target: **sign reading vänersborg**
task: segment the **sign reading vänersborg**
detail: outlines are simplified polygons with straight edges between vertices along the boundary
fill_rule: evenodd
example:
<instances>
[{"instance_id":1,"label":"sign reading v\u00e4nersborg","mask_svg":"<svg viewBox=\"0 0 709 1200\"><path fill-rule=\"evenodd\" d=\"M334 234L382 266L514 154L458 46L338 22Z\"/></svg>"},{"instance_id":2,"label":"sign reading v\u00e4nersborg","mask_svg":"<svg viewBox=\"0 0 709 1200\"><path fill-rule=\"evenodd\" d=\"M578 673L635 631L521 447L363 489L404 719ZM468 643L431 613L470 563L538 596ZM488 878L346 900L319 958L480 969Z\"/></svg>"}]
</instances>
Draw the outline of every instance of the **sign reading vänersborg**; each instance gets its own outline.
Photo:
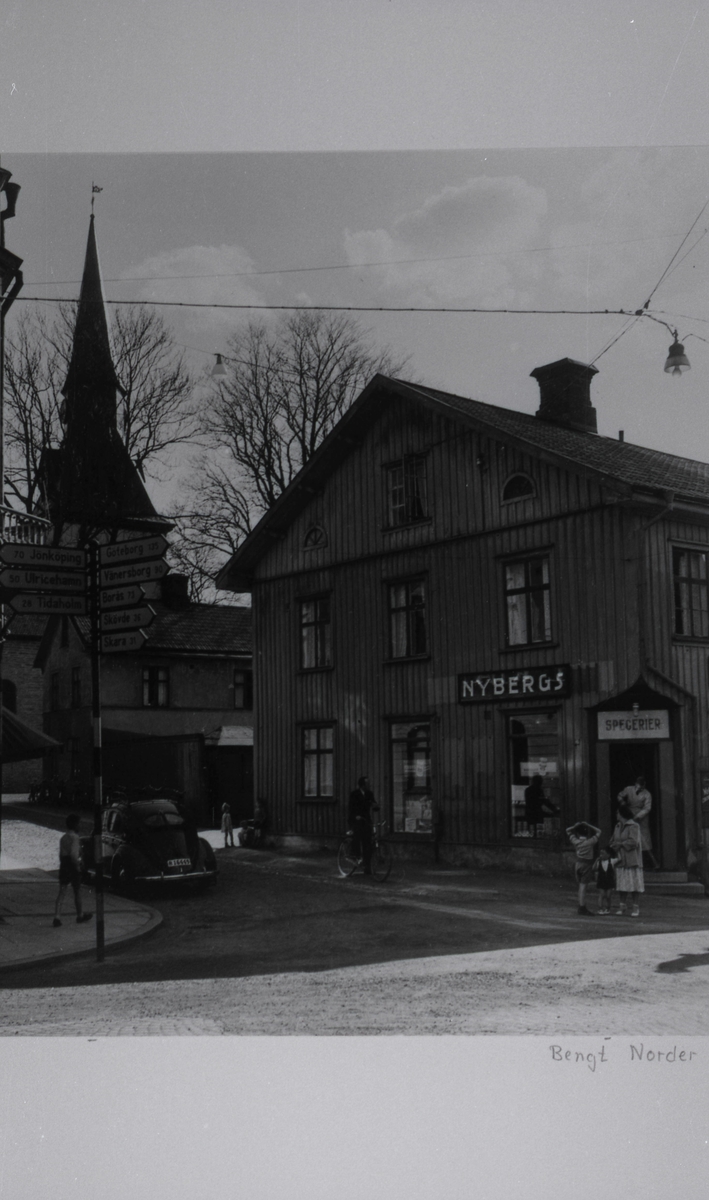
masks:
<instances>
[{"instance_id":1,"label":"sign reading v\u00e4nersborg","mask_svg":"<svg viewBox=\"0 0 709 1200\"><path fill-rule=\"evenodd\" d=\"M571 692L571 669L567 664L541 667L517 668L461 674L458 678L458 703L485 703L523 699L542 698L547 699L568 697Z\"/></svg>"}]
</instances>

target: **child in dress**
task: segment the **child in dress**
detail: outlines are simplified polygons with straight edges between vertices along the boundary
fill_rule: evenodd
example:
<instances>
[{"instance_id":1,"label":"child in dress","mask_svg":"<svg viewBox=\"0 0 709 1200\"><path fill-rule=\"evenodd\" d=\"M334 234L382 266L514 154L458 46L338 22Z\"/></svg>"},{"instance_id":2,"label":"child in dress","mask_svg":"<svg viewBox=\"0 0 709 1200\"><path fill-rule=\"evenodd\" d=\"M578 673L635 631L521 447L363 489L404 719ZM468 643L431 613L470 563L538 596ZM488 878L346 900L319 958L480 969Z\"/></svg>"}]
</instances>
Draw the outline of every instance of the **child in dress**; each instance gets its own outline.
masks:
<instances>
[{"instance_id":1,"label":"child in dress","mask_svg":"<svg viewBox=\"0 0 709 1200\"><path fill-rule=\"evenodd\" d=\"M588 884L593 879L593 866L596 855L596 847L602 831L586 822L578 822L572 826L567 828L566 833L576 853L575 868L575 877L578 884L578 915L595 915L586 907L586 892Z\"/></svg>"},{"instance_id":2,"label":"child in dress","mask_svg":"<svg viewBox=\"0 0 709 1200\"><path fill-rule=\"evenodd\" d=\"M596 886L599 893L599 902L598 915L609 915L612 898L612 893L616 886L615 875L615 867L620 858L614 856L613 851L610 846L601 848L599 857L594 866L596 877Z\"/></svg>"},{"instance_id":3,"label":"child in dress","mask_svg":"<svg viewBox=\"0 0 709 1200\"><path fill-rule=\"evenodd\" d=\"M222 807L222 811L221 830L224 836L224 848L227 849L230 840L231 847L234 847L233 825L229 806L226 802Z\"/></svg>"}]
</instances>

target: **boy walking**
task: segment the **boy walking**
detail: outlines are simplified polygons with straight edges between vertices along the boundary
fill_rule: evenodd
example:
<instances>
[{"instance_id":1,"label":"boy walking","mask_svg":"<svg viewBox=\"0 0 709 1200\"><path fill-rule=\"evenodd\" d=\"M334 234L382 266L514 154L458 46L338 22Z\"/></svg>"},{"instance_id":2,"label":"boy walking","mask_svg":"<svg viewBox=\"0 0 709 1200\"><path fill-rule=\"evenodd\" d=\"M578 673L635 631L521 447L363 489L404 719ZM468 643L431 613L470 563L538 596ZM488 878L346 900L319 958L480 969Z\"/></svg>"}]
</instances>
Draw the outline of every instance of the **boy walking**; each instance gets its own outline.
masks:
<instances>
[{"instance_id":1,"label":"boy walking","mask_svg":"<svg viewBox=\"0 0 709 1200\"><path fill-rule=\"evenodd\" d=\"M588 916L593 914L586 905L586 892L588 884L593 878L593 866L596 855L596 848L602 831L586 822L578 822L567 828L566 833L575 851L576 856L575 865L575 876L578 886L578 915Z\"/></svg>"},{"instance_id":2,"label":"boy walking","mask_svg":"<svg viewBox=\"0 0 709 1200\"><path fill-rule=\"evenodd\" d=\"M62 926L61 912L67 889L70 885L73 889L76 912L76 923L83 923L91 919L92 913L83 911L81 893L81 847L78 829L80 817L73 813L66 817L67 832L61 836L59 847L59 888L55 908L53 927Z\"/></svg>"}]
</instances>

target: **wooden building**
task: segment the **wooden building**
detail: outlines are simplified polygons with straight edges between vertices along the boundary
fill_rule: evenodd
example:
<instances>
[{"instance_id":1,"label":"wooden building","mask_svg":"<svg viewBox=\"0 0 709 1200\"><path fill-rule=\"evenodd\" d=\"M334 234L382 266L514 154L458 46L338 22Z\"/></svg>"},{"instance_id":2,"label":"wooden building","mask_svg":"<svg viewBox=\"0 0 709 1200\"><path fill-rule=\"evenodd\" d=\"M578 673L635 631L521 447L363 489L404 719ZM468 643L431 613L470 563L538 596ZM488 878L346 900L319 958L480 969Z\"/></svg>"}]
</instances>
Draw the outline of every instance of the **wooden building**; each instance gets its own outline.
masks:
<instances>
[{"instance_id":1,"label":"wooden building","mask_svg":"<svg viewBox=\"0 0 709 1200\"><path fill-rule=\"evenodd\" d=\"M223 802L230 803L235 820L253 816L251 676L251 609L243 607L193 603L187 598L187 578L169 574L163 581L163 598L150 600L156 615L150 627L150 638L139 651L102 656L103 787L107 795L120 788L132 793L148 788L178 790L199 823L215 824ZM36 660L44 683L44 731L62 744L45 762L45 779L89 803L92 797L92 746L91 685L88 618L49 618Z\"/></svg>"},{"instance_id":2,"label":"wooden building","mask_svg":"<svg viewBox=\"0 0 709 1200\"><path fill-rule=\"evenodd\" d=\"M652 836L664 869L697 873L702 863L701 797L709 782L708 676L709 640L709 466L598 435L589 387L596 368L565 359L533 371L542 394L535 417L379 375L375 378L222 571L218 586L252 593L254 618L255 788L268 803L273 832L285 843L335 844L345 827L347 799L359 775L369 774L393 838L406 853L433 842L443 860L541 870L562 869L564 827L587 818L611 834L616 794L642 772L653 796ZM524 792L541 775L548 811L530 820Z\"/></svg>"}]
</instances>

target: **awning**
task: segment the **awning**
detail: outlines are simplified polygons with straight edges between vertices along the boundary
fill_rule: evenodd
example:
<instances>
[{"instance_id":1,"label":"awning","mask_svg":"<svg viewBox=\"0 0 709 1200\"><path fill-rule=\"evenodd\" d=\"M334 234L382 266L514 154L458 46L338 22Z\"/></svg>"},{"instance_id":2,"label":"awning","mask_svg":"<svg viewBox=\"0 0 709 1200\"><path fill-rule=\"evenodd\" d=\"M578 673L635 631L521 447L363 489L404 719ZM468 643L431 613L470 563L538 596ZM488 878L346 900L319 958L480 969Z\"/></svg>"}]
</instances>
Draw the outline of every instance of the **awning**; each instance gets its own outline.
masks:
<instances>
[{"instance_id":1,"label":"awning","mask_svg":"<svg viewBox=\"0 0 709 1200\"><path fill-rule=\"evenodd\" d=\"M52 750L60 747L60 743L24 722L14 713L3 706L2 711L2 753L0 757L3 763L22 761L41 757Z\"/></svg>"},{"instance_id":2,"label":"awning","mask_svg":"<svg viewBox=\"0 0 709 1200\"><path fill-rule=\"evenodd\" d=\"M223 747L253 746L253 728L249 726L230 726L224 725L213 730L205 736L205 745Z\"/></svg>"}]
</instances>

